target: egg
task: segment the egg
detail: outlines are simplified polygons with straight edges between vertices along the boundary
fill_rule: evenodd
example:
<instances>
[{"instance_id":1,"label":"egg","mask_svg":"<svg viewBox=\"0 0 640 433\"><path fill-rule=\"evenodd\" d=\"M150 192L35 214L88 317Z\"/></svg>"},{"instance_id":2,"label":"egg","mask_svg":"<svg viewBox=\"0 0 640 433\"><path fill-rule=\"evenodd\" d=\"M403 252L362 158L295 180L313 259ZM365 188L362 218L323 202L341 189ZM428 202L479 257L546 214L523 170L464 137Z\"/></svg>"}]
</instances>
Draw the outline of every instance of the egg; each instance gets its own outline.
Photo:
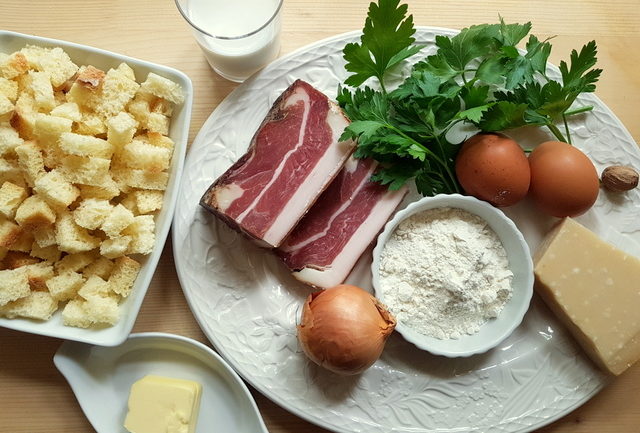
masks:
<instances>
[{"instance_id":1,"label":"egg","mask_svg":"<svg viewBox=\"0 0 640 433\"><path fill-rule=\"evenodd\" d=\"M595 167L591 161L582 151L567 143L556 141L548 141L537 146L529 156L529 161L531 173L531 183L529 192L533 201L543 212L556 217L573 217L584 213L595 203L599 190L599 178Z\"/></svg>"},{"instance_id":2,"label":"egg","mask_svg":"<svg viewBox=\"0 0 640 433\"><path fill-rule=\"evenodd\" d=\"M517 142L501 134L495 133L480 133L465 141L456 158L455 169L458 180L466 193L499 207L509 206L516 203L525 197L529 188L530 176L530 170L526 155Z\"/></svg>"}]
</instances>

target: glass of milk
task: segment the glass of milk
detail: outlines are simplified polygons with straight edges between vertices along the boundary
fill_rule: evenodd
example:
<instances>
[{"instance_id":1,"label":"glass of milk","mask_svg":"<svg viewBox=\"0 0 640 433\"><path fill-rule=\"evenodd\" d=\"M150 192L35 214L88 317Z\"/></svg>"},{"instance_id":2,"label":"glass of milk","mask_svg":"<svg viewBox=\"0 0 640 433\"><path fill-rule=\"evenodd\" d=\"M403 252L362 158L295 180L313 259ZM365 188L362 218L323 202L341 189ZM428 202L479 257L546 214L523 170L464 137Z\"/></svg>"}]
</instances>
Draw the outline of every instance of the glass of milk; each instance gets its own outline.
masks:
<instances>
[{"instance_id":1,"label":"glass of milk","mask_svg":"<svg viewBox=\"0 0 640 433\"><path fill-rule=\"evenodd\" d=\"M276 58L280 49L281 12L283 0L175 0L178 9L190 25L198 43L202 49L209 64L220 76L232 81L241 82Z\"/></svg>"}]
</instances>

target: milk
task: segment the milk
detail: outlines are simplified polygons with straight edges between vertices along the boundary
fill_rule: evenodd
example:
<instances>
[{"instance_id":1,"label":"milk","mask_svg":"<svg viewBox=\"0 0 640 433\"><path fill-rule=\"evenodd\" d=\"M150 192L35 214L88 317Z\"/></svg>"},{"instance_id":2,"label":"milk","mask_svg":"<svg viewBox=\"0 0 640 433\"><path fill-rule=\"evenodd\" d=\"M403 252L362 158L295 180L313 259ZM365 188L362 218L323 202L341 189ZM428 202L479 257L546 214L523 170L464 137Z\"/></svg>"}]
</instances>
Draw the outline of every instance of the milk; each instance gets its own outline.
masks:
<instances>
[{"instance_id":1,"label":"milk","mask_svg":"<svg viewBox=\"0 0 640 433\"><path fill-rule=\"evenodd\" d=\"M281 24L279 14L270 21L279 6L280 0L187 0L185 12L194 25L210 35L194 29L196 38L212 68L225 78L236 81L242 81L265 65L276 57L280 48L279 36Z\"/></svg>"}]
</instances>

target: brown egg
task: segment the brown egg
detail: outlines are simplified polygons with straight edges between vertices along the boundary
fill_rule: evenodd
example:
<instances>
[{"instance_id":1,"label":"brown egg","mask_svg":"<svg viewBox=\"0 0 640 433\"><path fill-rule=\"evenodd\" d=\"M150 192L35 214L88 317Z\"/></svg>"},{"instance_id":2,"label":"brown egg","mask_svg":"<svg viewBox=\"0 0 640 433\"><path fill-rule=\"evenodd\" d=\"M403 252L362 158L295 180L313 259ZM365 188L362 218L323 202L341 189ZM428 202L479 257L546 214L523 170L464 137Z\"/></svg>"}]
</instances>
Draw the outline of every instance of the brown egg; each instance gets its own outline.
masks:
<instances>
[{"instance_id":1,"label":"brown egg","mask_svg":"<svg viewBox=\"0 0 640 433\"><path fill-rule=\"evenodd\" d=\"M508 206L515 204L526 196L529 187L530 177L530 170L526 155L517 142L501 134L493 133L480 133L467 140L463 145L456 158L455 170L458 180L466 193L499 207Z\"/></svg>"},{"instance_id":2,"label":"brown egg","mask_svg":"<svg viewBox=\"0 0 640 433\"><path fill-rule=\"evenodd\" d=\"M555 141L542 142L529 156L529 162L531 169L531 183L529 192L536 205L544 212L557 217L570 217L579 215L585 212L593 205L597 198L599 190L599 180L597 172L592 162L585 154L575 147L566 143Z\"/></svg>"}]
</instances>

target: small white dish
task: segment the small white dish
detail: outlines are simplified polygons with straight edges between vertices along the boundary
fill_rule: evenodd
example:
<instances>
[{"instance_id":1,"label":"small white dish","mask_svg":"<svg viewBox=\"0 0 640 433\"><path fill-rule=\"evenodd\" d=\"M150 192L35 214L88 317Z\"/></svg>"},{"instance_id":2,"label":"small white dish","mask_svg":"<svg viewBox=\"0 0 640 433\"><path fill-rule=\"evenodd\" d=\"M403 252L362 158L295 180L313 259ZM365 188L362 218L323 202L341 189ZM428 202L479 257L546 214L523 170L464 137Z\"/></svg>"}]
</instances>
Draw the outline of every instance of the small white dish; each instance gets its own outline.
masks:
<instances>
[{"instance_id":1,"label":"small white dish","mask_svg":"<svg viewBox=\"0 0 640 433\"><path fill-rule=\"evenodd\" d=\"M69 383L85 415L98 433L126 432L123 425L128 408L127 404L131 385L137 380L148 374L191 380L201 383L203 388L196 432L268 433L254 400L245 384L220 356L207 346L189 338L165 333L134 333L121 345L114 347L102 347L73 342L65 342L55 354L53 362Z\"/></svg>"},{"instance_id":2,"label":"small white dish","mask_svg":"<svg viewBox=\"0 0 640 433\"><path fill-rule=\"evenodd\" d=\"M83 329L63 325L60 308L49 321L38 321L26 319L8 319L0 317L0 326L21 331L65 339L107 346L113 346L122 343L131 331L161 254L170 228L179 190L179 186L187 145L193 97L193 87L189 77L176 69L91 47L70 42L0 30L0 52L10 53L19 50L27 44L50 47L62 47L77 65L92 65L105 71L125 61L135 72L138 81L144 80L150 71L170 79L179 84L184 91L185 99L183 103L175 107L170 124L169 136L175 143L174 152L169 170L169 179L162 208L155 218L156 222L155 244L152 253L142 259L142 266L130 295L120 306L121 318L115 326Z\"/></svg>"},{"instance_id":3,"label":"small white dish","mask_svg":"<svg viewBox=\"0 0 640 433\"><path fill-rule=\"evenodd\" d=\"M514 223L503 212L487 203L473 197L456 194L446 195L442 194L431 197L425 197L412 203L397 213L386 225L383 231L379 236L373 252L372 273L374 290L377 297L385 304L384 293L380 288L379 270L381 254L387 241L398 225L407 218L417 213L438 208L458 208L475 215L486 221L497 235L504 246L513 276L512 283L512 295L498 316L482 325L479 331L472 335L465 335L457 339L440 339L424 335L399 321L396 327L397 331L408 341L420 348L433 354L451 357L464 357L485 352L496 346L510 335L522 321L528 309L533 293L533 265L531 255L525 239Z\"/></svg>"}]
</instances>

